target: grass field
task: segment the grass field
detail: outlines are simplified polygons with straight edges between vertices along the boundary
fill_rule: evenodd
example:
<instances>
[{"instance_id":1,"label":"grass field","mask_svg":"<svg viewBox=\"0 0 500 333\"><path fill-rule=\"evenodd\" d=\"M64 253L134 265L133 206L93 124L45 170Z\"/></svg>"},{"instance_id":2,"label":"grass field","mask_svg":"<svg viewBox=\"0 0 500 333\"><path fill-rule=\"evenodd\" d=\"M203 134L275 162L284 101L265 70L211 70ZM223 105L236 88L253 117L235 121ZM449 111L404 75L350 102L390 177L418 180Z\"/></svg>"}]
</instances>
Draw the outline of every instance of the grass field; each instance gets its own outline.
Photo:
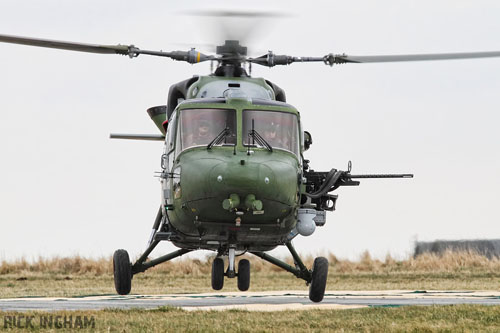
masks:
<instances>
[{"instance_id":1,"label":"grass field","mask_svg":"<svg viewBox=\"0 0 500 333\"><path fill-rule=\"evenodd\" d=\"M500 332L500 306L453 305L449 306L411 306L387 308L383 307L342 310L323 310L259 312L237 310L215 311L188 311L170 307L148 310L58 311L52 312L0 312L0 328L7 332L21 330L11 324L15 315L21 326L26 326L26 317L33 317L33 326L29 331L67 331L71 328L63 321L71 319L74 331L82 331L76 317L90 319L82 330L104 332L176 332L180 331L199 332L315 332L319 331L344 332L352 331L387 332L442 332L469 331ZM331 254L327 256L330 262L327 290L389 290L393 289L434 290L500 290L500 260L487 258L473 253L447 253L443 256L427 255L403 260L395 260L389 256L383 260L374 260L366 253L357 261L340 260ZM115 294L112 273L112 262L110 258L96 260L78 257L64 258L39 259L33 262L22 260L0 263L0 297L43 296L70 296ZM210 284L211 256L204 260L181 259L160 265L146 272L134 276L132 293L140 294L191 293L212 292ZM303 281L280 269L249 255L252 268L252 282L250 291L286 290L308 290ZM224 291L237 291L235 279L226 279ZM52 328L41 326L40 321L44 318L53 318ZM307 266L311 265L313 258L306 258Z\"/></svg>"},{"instance_id":2,"label":"grass field","mask_svg":"<svg viewBox=\"0 0 500 333\"><path fill-rule=\"evenodd\" d=\"M330 262L327 290L392 290L396 289L429 290L500 290L500 260L487 258L473 253L447 253L441 257L428 254L404 260L395 260L389 256L382 261L373 259L366 253L357 261L340 260L331 254L327 256ZM115 294L112 272L112 262L110 258L96 260L78 257L41 259L31 263L24 260L0 263L0 297L41 296L76 296L102 294ZM132 294L196 293L212 291L210 281L211 262L213 258L207 256L206 260L188 259L180 259L160 265L146 272L134 276L133 281ZM252 256L247 256L251 261L252 273L250 291L287 290L308 290L304 281L296 278L291 274ZM225 279L224 291L237 291L236 279ZM310 268L313 258L306 258L306 263Z\"/></svg>"},{"instance_id":3,"label":"grass field","mask_svg":"<svg viewBox=\"0 0 500 333\"><path fill-rule=\"evenodd\" d=\"M76 322L78 316L88 318L86 331L111 332L178 332L182 331L197 332L316 332L320 331L343 332L351 331L390 332L460 332L467 331L498 332L500 328L500 306L487 306L457 305L448 306L381 308L370 308L346 310L328 310L265 312L252 312L236 310L222 311L189 311L168 307L152 310L116 310L61 312L33 312L23 313L24 316L33 316L33 326L30 331L46 331L51 330L40 325L40 318L53 318L52 331L69 331L69 323L64 327L64 316L68 322L70 317L75 331L83 331ZM0 313L5 318L19 315L19 313L9 312ZM17 331L20 329L7 326L4 331ZM62 327L55 327L56 316L61 316L58 322ZM94 327L90 326L93 318Z\"/></svg>"}]
</instances>

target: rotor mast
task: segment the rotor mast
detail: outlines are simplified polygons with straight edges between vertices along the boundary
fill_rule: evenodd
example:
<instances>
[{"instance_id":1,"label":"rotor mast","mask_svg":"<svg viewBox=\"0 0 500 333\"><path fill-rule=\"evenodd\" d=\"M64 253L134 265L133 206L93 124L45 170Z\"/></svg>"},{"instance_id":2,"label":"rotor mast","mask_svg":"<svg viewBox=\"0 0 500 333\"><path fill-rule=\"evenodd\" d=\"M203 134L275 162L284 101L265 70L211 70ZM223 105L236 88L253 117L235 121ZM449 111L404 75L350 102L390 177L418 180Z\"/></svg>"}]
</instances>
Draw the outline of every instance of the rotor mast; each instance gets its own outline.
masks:
<instances>
[{"instance_id":1,"label":"rotor mast","mask_svg":"<svg viewBox=\"0 0 500 333\"><path fill-rule=\"evenodd\" d=\"M240 45L239 40L226 40L224 44L216 47L216 53L221 56L218 60L219 64L214 74L217 76L232 77L237 77L248 76L247 72L242 65L246 60L247 52L247 47Z\"/></svg>"}]
</instances>

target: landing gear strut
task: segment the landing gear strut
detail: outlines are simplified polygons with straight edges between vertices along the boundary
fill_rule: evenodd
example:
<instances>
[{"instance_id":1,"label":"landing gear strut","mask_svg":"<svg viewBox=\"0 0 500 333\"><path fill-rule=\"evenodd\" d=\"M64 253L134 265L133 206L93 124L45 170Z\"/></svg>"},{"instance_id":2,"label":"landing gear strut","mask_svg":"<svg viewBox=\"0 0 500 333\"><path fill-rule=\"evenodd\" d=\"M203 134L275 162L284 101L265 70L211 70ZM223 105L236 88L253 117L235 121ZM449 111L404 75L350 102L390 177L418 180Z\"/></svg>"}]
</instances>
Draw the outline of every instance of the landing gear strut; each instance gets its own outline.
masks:
<instances>
[{"instance_id":1,"label":"landing gear strut","mask_svg":"<svg viewBox=\"0 0 500 333\"><path fill-rule=\"evenodd\" d=\"M282 261L263 252L250 252L253 254L293 274L298 278L305 280L306 284L310 285L309 296L310 300L314 302L319 302L323 299L326 287L328 268L328 260L322 256L315 259L312 270L308 270L289 241L286 245L290 252L294 260L295 267L292 266Z\"/></svg>"},{"instance_id":2,"label":"landing gear strut","mask_svg":"<svg viewBox=\"0 0 500 333\"><path fill-rule=\"evenodd\" d=\"M228 268L225 274L224 271L224 263L223 259L219 257L215 258L212 264L212 274L211 278L212 284L212 288L215 290L220 290L223 288L224 280L224 276L231 278L237 277L237 283L239 291L248 291L250 284L250 263L247 259L243 259L238 262L238 272L235 271L235 247L230 246L228 250Z\"/></svg>"},{"instance_id":3,"label":"landing gear strut","mask_svg":"<svg viewBox=\"0 0 500 333\"><path fill-rule=\"evenodd\" d=\"M228 252L228 262L229 260L228 269L226 273L226 274L228 278L233 278L236 276L235 267L235 250L236 250L234 246L230 246Z\"/></svg>"}]
</instances>

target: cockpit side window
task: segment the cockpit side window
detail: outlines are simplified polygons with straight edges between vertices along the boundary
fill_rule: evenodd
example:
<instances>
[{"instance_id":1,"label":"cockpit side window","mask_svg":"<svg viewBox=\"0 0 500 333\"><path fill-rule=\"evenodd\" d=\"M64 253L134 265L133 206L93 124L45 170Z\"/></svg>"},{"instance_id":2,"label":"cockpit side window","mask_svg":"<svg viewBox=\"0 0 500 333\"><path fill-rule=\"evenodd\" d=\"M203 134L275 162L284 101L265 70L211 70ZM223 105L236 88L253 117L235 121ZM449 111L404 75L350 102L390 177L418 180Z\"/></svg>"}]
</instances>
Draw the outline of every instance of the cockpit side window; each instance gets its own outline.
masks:
<instances>
[{"instance_id":1,"label":"cockpit side window","mask_svg":"<svg viewBox=\"0 0 500 333\"><path fill-rule=\"evenodd\" d=\"M298 154L299 150L299 140L297 115L286 112L255 110L243 110L243 143L246 145L255 145L260 146L249 134L252 129L253 129L261 135L271 147L283 149L293 152L294 154Z\"/></svg>"},{"instance_id":2,"label":"cockpit side window","mask_svg":"<svg viewBox=\"0 0 500 333\"><path fill-rule=\"evenodd\" d=\"M179 151L195 146L206 146L212 142L218 135L222 135L219 145L228 144L236 144L236 114L235 110L216 109L182 109L179 114L179 120L177 141ZM227 127L227 132L223 132Z\"/></svg>"},{"instance_id":3,"label":"cockpit side window","mask_svg":"<svg viewBox=\"0 0 500 333\"><path fill-rule=\"evenodd\" d=\"M166 153L170 153L174 148L176 127L176 114L177 113L173 112L168 123L167 131L166 136Z\"/></svg>"}]
</instances>

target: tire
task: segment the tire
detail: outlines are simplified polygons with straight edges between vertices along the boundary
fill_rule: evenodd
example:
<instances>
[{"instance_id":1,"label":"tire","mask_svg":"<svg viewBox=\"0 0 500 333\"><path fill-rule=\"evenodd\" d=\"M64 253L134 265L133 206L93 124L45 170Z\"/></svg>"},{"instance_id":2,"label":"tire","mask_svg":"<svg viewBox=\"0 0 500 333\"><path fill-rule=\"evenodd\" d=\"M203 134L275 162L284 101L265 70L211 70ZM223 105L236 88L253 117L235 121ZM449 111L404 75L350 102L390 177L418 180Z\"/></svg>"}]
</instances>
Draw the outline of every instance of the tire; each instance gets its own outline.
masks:
<instances>
[{"instance_id":1,"label":"tire","mask_svg":"<svg viewBox=\"0 0 500 333\"><path fill-rule=\"evenodd\" d=\"M247 259L243 259L239 261L238 266L238 272L237 281L238 289L241 291L246 291L249 289L250 283L250 263Z\"/></svg>"},{"instance_id":2,"label":"tire","mask_svg":"<svg viewBox=\"0 0 500 333\"><path fill-rule=\"evenodd\" d=\"M222 258L215 258L212 264L212 271L211 278L212 288L215 290L220 290L223 288L224 282L224 262Z\"/></svg>"},{"instance_id":3,"label":"tire","mask_svg":"<svg viewBox=\"0 0 500 333\"><path fill-rule=\"evenodd\" d=\"M119 295L126 295L130 293L131 289L132 271L129 256L126 250L120 249L114 252L113 259L113 266L115 289Z\"/></svg>"},{"instance_id":4,"label":"tire","mask_svg":"<svg viewBox=\"0 0 500 333\"><path fill-rule=\"evenodd\" d=\"M311 301L316 302L321 302L323 299L326 287L327 278L328 272L328 268L329 264L327 259L323 257L317 257L314 261L312 272L312 279L311 283L309 287L309 297Z\"/></svg>"}]
</instances>

